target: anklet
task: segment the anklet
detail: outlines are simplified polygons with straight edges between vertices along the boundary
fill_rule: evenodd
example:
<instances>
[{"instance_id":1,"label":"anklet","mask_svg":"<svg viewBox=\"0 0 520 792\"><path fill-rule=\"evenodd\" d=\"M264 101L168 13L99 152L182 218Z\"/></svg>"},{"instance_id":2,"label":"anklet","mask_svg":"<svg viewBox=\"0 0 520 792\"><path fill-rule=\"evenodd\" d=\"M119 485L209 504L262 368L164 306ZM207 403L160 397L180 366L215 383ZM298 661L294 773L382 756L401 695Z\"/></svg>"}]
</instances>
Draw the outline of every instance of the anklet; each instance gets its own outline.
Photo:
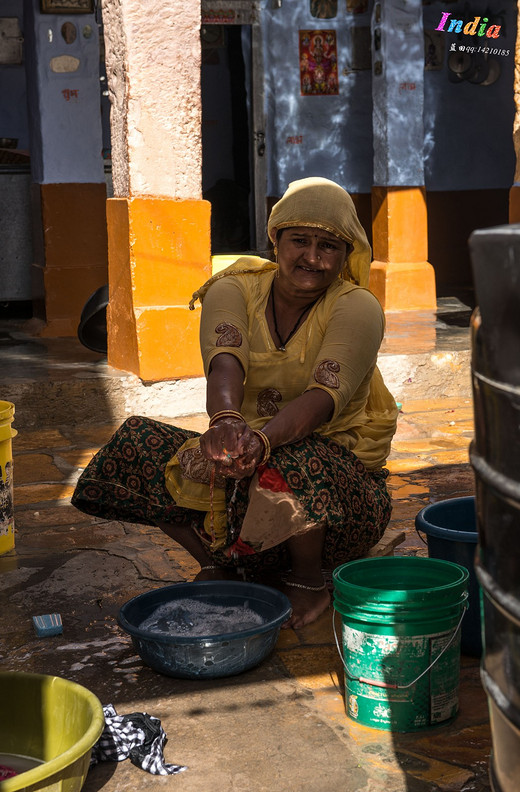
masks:
<instances>
[{"instance_id":1,"label":"anklet","mask_svg":"<svg viewBox=\"0 0 520 792\"><path fill-rule=\"evenodd\" d=\"M200 571L204 571L215 570L219 568L217 565L207 565L205 566L201 566Z\"/></svg>"},{"instance_id":2,"label":"anklet","mask_svg":"<svg viewBox=\"0 0 520 792\"><path fill-rule=\"evenodd\" d=\"M327 586L326 582L322 585L318 586L312 586L298 583L290 581L286 579L282 579L286 586L298 588L309 591L316 592L323 591Z\"/></svg>"}]
</instances>

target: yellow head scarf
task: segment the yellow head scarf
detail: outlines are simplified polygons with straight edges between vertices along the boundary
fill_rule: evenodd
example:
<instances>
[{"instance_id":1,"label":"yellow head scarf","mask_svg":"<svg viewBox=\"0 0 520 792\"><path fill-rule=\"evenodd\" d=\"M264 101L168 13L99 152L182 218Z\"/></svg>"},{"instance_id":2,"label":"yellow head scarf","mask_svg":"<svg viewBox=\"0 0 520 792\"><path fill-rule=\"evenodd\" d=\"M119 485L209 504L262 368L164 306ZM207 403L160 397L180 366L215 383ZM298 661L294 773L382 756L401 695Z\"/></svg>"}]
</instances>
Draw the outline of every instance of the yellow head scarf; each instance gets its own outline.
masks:
<instances>
[{"instance_id":1,"label":"yellow head scarf","mask_svg":"<svg viewBox=\"0 0 520 792\"><path fill-rule=\"evenodd\" d=\"M364 230L359 221L354 204L350 196L341 186L330 180L319 177L311 177L292 182L283 196L273 207L268 222L268 235L274 245L276 241L276 232L281 229L292 227L316 227L326 231L353 245L353 250L350 254L342 274L344 279L366 288L368 284L371 255L371 250Z\"/></svg>"},{"instance_id":2,"label":"yellow head scarf","mask_svg":"<svg viewBox=\"0 0 520 792\"><path fill-rule=\"evenodd\" d=\"M319 177L311 177L292 182L283 196L273 207L268 222L268 232L271 242L276 243L276 230L291 227L305 226L321 228L353 245L353 249L349 255L342 273L343 279L368 289L369 274L371 258L371 249L364 230L359 221L354 204L350 196L341 186L330 180ZM229 266L206 281L193 295L188 307L193 310L198 299L202 301L209 287L216 281L229 275L239 275L275 269L276 265L272 262L255 256L242 256Z\"/></svg>"}]
</instances>

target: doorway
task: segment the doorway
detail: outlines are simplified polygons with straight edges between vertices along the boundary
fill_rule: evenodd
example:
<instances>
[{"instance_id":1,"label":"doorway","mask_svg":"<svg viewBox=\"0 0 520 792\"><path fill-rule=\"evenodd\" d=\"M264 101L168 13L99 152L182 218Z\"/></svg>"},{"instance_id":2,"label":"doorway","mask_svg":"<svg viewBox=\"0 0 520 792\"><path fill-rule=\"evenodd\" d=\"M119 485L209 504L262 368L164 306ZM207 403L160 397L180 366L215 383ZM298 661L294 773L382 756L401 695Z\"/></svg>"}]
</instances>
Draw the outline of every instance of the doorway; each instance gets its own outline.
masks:
<instances>
[{"instance_id":1,"label":"doorway","mask_svg":"<svg viewBox=\"0 0 520 792\"><path fill-rule=\"evenodd\" d=\"M201 81L202 125L202 196L211 203L211 242L213 255L233 253L265 253L267 245L266 228L266 173L263 76L261 33L258 9L254 0L212 0L211 7L202 0L201 48L202 52Z\"/></svg>"},{"instance_id":2,"label":"doorway","mask_svg":"<svg viewBox=\"0 0 520 792\"><path fill-rule=\"evenodd\" d=\"M248 96L246 60L251 33L248 25L212 25L202 26L201 33L202 57L201 86L202 106L202 183L203 197L211 203L211 238L212 254L220 254L249 251L254 245L254 201L251 188L252 184L251 151L251 116Z\"/></svg>"}]
</instances>

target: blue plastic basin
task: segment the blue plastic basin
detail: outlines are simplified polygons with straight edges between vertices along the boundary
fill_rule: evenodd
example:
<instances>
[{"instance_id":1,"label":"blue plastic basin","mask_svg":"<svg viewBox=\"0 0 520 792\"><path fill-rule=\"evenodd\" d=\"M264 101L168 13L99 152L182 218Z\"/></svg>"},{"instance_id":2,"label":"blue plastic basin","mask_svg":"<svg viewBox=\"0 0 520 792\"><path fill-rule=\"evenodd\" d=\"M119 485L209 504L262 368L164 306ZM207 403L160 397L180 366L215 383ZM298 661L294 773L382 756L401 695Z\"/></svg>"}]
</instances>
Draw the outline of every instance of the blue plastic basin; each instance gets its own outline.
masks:
<instances>
[{"instance_id":1,"label":"blue plastic basin","mask_svg":"<svg viewBox=\"0 0 520 792\"><path fill-rule=\"evenodd\" d=\"M279 591L264 585L234 581L203 581L173 585L154 590L134 597L120 608L118 623L131 637L134 645L144 663L159 673L180 678L216 678L239 674L257 665L265 659L275 647L281 625L290 617L291 606L287 597ZM199 599L208 604L229 607L246 605L262 617L263 624L240 632L199 637L171 635L141 629L139 625L159 606L190 598Z\"/></svg>"},{"instance_id":2,"label":"blue plastic basin","mask_svg":"<svg viewBox=\"0 0 520 792\"><path fill-rule=\"evenodd\" d=\"M453 562L465 567L469 573L468 586L469 608L462 622L461 637L461 648L463 653L472 656L480 656L482 651L480 604L480 589L475 571L474 561L478 536L476 521L475 497L469 496L439 501L422 509L415 518L415 525L418 532L426 534L427 538L428 553L430 557Z\"/></svg>"}]
</instances>

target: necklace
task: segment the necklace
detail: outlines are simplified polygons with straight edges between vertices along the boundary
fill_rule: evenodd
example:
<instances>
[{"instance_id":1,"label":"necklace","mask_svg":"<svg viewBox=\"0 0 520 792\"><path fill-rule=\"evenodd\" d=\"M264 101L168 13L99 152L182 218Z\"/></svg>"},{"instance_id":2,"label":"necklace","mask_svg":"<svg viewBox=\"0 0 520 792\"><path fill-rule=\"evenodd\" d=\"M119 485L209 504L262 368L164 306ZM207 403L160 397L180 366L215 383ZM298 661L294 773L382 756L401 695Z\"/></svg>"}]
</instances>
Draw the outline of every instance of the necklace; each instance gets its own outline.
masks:
<instances>
[{"instance_id":1,"label":"necklace","mask_svg":"<svg viewBox=\"0 0 520 792\"><path fill-rule=\"evenodd\" d=\"M278 349L280 351L286 351L286 346L289 341L297 330L305 313L313 307L320 297L317 298L303 308L295 324L285 339L282 338L278 329L274 295L274 280L271 286L270 296L272 308L274 325L275 332L280 342Z\"/></svg>"}]
</instances>

